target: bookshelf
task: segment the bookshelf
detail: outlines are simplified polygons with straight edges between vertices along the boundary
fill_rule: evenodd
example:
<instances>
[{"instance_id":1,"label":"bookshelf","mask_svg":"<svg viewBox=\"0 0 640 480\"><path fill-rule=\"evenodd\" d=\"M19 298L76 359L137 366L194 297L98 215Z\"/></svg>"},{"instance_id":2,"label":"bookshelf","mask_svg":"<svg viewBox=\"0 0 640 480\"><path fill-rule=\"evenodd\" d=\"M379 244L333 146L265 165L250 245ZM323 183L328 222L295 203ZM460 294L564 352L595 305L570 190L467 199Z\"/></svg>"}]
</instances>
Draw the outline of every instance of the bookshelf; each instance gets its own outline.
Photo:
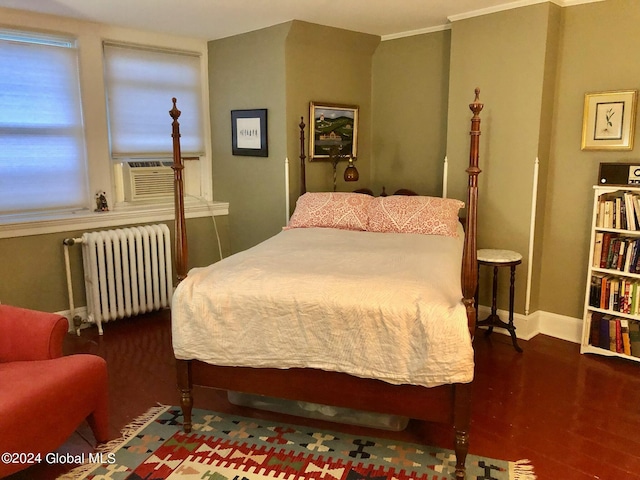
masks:
<instances>
[{"instance_id":1,"label":"bookshelf","mask_svg":"<svg viewBox=\"0 0 640 480\"><path fill-rule=\"evenodd\" d=\"M590 249L585 300L581 352L620 357L640 362L640 187L624 186L594 186L594 197Z\"/></svg>"}]
</instances>

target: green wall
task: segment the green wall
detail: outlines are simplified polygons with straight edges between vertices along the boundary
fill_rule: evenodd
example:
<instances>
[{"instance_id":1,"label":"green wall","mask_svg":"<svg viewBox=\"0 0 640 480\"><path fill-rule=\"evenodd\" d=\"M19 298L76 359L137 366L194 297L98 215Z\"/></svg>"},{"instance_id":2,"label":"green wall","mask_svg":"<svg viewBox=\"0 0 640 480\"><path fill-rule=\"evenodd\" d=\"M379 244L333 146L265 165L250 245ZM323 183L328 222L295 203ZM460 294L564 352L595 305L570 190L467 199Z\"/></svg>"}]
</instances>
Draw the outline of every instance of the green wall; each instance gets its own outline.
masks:
<instances>
[{"instance_id":1,"label":"green wall","mask_svg":"<svg viewBox=\"0 0 640 480\"><path fill-rule=\"evenodd\" d=\"M356 166L360 174L360 181L349 184L345 183L342 177L346 163L341 163L337 168L337 191L347 191L370 185L372 154L372 97L371 93L372 55L380 41L380 37L298 21L293 21L286 43L286 65L288 157L292 160L299 160L299 131L297 127L302 116L307 126L305 133L306 143L305 150L308 157L309 119L309 102L355 105L359 107L358 144ZM329 191L333 189L333 176L331 164L325 161L306 162L306 183L308 191ZM293 161L291 167L291 209L293 209L299 192L299 161Z\"/></svg>"},{"instance_id":2,"label":"green wall","mask_svg":"<svg viewBox=\"0 0 640 480\"><path fill-rule=\"evenodd\" d=\"M381 43L374 54L372 83L373 97L373 158L371 188L378 193L384 185L390 194L399 188L408 188L425 195L441 196L442 192L443 162L446 154L448 93L451 32L447 30L430 34L418 35Z\"/></svg>"},{"instance_id":3,"label":"green wall","mask_svg":"<svg viewBox=\"0 0 640 480\"><path fill-rule=\"evenodd\" d=\"M363 180L347 187L341 179L344 165L339 166L339 191L368 184L371 161L371 57L379 41L379 37L297 21L292 22L216 41L209 42L210 86L214 190L215 199L229 202L229 233L232 252L244 250L277 233L284 226L286 219L285 180L285 157L290 159L290 211L294 209L300 186L299 130L300 116L305 118L307 142L309 129L309 101L359 105L359 137L357 166ZM268 108L269 158L231 156L231 137L230 110ZM307 163L307 188L312 191L332 189L330 164L326 162Z\"/></svg>"},{"instance_id":4,"label":"green wall","mask_svg":"<svg viewBox=\"0 0 640 480\"><path fill-rule=\"evenodd\" d=\"M559 56L549 179L545 195L547 204L541 261L541 272L540 309L576 317L582 316L589 253L591 214L593 195L592 187L597 181L599 162L637 162L640 129L635 130L635 151L580 151L584 98L584 93L628 89L640 89L640 64L633 53L640 50L640 2L633 0L608 0L601 2L565 8Z\"/></svg>"},{"instance_id":5,"label":"green wall","mask_svg":"<svg viewBox=\"0 0 640 480\"><path fill-rule=\"evenodd\" d=\"M286 156L286 131L284 106L286 101L285 82L285 40L291 25L287 23L237 36L209 42L209 76L214 194L216 200L229 202L229 232L231 249L234 253L248 248L277 233L285 223L284 160ZM267 108L269 157L233 156L231 150L231 110Z\"/></svg>"},{"instance_id":6,"label":"green wall","mask_svg":"<svg viewBox=\"0 0 640 480\"><path fill-rule=\"evenodd\" d=\"M64 311L69 309L63 242L64 238L77 238L82 236L83 230L57 233L0 239L0 301L5 304L51 312ZM212 218L207 217L187 220L187 231L189 238L189 268L208 265L219 259L218 246ZM83 276L81 246L74 246L69 248L75 307L82 307L86 305ZM217 216L216 220L224 257L229 254L227 216ZM173 246L174 222L166 222L171 231Z\"/></svg>"},{"instance_id":7,"label":"green wall","mask_svg":"<svg viewBox=\"0 0 640 480\"><path fill-rule=\"evenodd\" d=\"M523 312L525 307L526 285L535 163L539 157L541 169L547 169L548 151L540 150L544 126L541 120L548 117L549 104L545 100L545 89L554 87L544 82L549 76L547 58L553 58L554 46L547 43L550 29L555 28L559 7L553 4L544 3L455 22L452 27L452 38L447 150L449 159L450 196L464 199L467 181L464 169L468 163L470 114L468 105L473 99L473 88L481 87L480 99L486 105L481 114L482 126L480 157L478 247L515 250L523 255L523 263L518 269L518 287L516 291L516 311ZM508 282L502 281L499 307L506 308L508 299ZM488 269L481 269L481 285L491 285ZM481 291L480 304L490 305L488 288Z\"/></svg>"}]
</instances>

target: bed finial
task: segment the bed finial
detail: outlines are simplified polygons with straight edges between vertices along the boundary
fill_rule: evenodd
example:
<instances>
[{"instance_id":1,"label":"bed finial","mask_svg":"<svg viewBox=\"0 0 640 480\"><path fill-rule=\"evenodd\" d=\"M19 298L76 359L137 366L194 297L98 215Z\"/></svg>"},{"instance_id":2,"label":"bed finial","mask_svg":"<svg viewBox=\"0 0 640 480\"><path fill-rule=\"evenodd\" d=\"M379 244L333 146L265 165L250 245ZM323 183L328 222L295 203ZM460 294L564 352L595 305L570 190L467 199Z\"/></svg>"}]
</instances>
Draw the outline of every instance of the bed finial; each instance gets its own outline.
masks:
<instances>
[{"instance_id":1,"label":"bed finial","mask_svg":"<svg viewBox=\"0 0 640 480\"><path fill-rule=\"evenodd\" d=\"M305 137L304 130L306 126L304 122L304 119L301 115L301 121L299 125L300 131L300 156L299 156L301 164L300 167L300 195L306 194L306 168L305 161L306 157L305 150Z\"/></svg>"},{"instance_id":2,"label":"bed finial","mask_svg":"<svg viewBox=\"0 0 640 480\"><path fill-rule=\"evenodd\" d=\"M473 103L469 105L469 107L474 114L474 118L477 117L482 110L484 106L484 104L479 101L480 89L479 87L476 87L475 92L475 98Z\"/></svg>"},{"instance_id":3,"label":"bed finial","mask_svg":"<svg viewBox=\"0 0 640 480\"><path fill-rule=\"evenodd\" d=\"M172 99L173 106L169 113L170 113L171 118L175 121L180 117L181 113L181 111L177 109L176 102L177 104L177 100L174 96Z\"/></svg>"}]
</instances>

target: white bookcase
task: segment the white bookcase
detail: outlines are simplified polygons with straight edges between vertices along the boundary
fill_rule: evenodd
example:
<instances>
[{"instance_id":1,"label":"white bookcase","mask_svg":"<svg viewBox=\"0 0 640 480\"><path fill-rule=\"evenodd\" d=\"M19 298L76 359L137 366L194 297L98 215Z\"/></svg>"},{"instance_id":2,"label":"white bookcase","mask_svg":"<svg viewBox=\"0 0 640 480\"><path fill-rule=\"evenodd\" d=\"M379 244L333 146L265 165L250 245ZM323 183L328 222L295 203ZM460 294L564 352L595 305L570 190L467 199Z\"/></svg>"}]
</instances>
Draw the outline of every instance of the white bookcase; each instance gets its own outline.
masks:
<instances>
[{"instance_id":1,"label":"white bookcase","mask_svg":"<svg viewBox=\"0 0 640 480\"><path fill-rule=\"evenodd\" d=\"M640 344L636 341L640 336L633 331L640 328L640 187L622 186L594 186L594 197L589 260L586 286L581 353L591 353L609 356L617 356L640 362ZM638 347L632 349L632 342Z\"/></svg>"}]
</instances>

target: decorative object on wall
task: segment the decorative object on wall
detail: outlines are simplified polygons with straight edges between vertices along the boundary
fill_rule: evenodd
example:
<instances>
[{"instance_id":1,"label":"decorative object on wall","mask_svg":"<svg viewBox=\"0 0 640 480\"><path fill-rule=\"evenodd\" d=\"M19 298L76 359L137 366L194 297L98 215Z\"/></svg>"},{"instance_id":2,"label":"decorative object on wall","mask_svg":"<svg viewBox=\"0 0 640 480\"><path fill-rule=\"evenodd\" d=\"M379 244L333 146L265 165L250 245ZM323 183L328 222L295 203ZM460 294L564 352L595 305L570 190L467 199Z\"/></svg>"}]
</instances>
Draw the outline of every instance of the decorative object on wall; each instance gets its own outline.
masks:
<instances>
[{"instance_id":1,"label":"decorative object on wall","mask_svg":"<svg viewBox=\"0 0 640 480\"><path fill-rule=\"evenodd\" d=\"M261 157L268 157L267 126L267 109L254 109L252 110L231 110L232 134L232 154L235 155Z\"/></svg>"},{"instance_id":2,"label":"decorative object on wall","mask_svg":"<svg viewBox=\"0 0 640 480\"><path fill-rule=\"evenodd\" d=\"M310 112L311 126L309 156L310 161L317 160L331 160L331 149L339 148L341 156L357 158L358 112L358 106L342 105L314 102L310 102Z\"/></svg>"},{"instance_id":3,"label":"decorative object on wall","mask_svg":"<svg viewBox=\"0 0 640 480\"><path fill-rule=\"evenodd\" d=\"M633 150L637 97L637 90L620 90L585 94L581 150Z\"/></svg>"}]
</instances>

